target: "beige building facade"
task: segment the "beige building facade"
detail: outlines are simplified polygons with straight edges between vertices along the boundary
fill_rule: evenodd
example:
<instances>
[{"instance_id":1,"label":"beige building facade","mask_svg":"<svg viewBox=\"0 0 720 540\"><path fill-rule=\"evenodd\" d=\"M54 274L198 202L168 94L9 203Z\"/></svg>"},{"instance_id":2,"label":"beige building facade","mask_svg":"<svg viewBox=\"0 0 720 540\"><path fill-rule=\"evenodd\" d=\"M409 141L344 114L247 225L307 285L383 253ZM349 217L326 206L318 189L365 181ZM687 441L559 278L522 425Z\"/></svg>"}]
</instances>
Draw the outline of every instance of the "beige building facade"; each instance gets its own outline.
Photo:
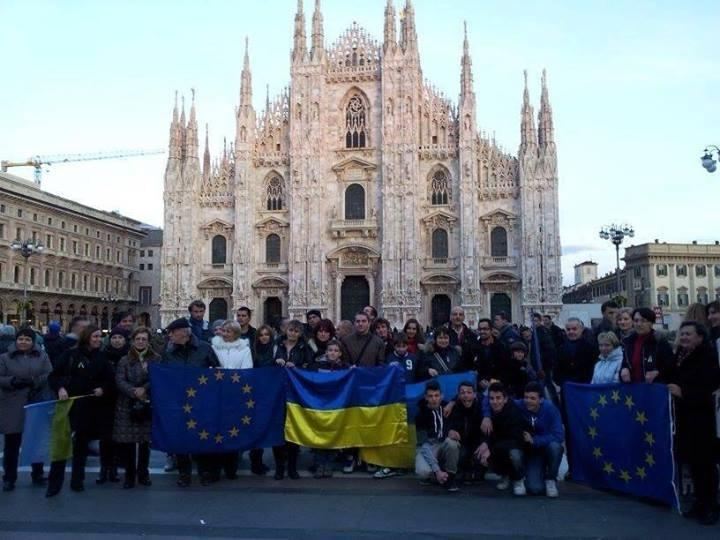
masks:
<instances>
[{"instance_id":1,"label":"beige building facade","mask_svg":"<svg viewBox=\"0 0 720 540\"><path fill-rule=\"evenodd\" d=\"M255 112L250 57L246 42L234 141L212 160L207 143L201 155L194 97L187 118L184 105L173 110L164 191L165 214L162 256L161 315L164 323L186 314L189 302L197 297L209 304L209 319L225 318L230 311L246 304L257 312L256 321L272 321L283 315L302 318L308 309L318 309L331 320L349 318L366 304L375 305L396 326L413 317L432 325L446 321L452 305L464 306L470 324L503 309L516 321L527 320L531 311L559 312L561 289L557 159L551 106L544 72L539 112L536 118L526 83L520 106L521 145L516 156L506 153L479 130L468 37L458 43L460 91L456 104L423 78L413 4L407 0L399 16L391 0L385 8L383 39L379 43L354 22L333 44L326 46L320 3L316 1L308 35L302 1L295 16L289 88Z\"/></svg>"},{"instance_id":2,"label":"beige building facade","mask_svg":"<svg viewBox=\"0 0 720 540\"><path fill-rule=\"evenodd\" d=\"M86 315L93 323L106 328L112 323L113 314L134 307L138 299L137 251L145 234L139 222L115 213L100 211L43 191L34 183L7 173L0 173L0 317L3 323L21 324L24 288L27 284L29 304L26 311L29 322L41 329L54 319L65 326L74 315ZM27 260L17 251L10 248L14 240L31 240L43 246L42 252L31 255Z\"/></svg>"}]
</instances>

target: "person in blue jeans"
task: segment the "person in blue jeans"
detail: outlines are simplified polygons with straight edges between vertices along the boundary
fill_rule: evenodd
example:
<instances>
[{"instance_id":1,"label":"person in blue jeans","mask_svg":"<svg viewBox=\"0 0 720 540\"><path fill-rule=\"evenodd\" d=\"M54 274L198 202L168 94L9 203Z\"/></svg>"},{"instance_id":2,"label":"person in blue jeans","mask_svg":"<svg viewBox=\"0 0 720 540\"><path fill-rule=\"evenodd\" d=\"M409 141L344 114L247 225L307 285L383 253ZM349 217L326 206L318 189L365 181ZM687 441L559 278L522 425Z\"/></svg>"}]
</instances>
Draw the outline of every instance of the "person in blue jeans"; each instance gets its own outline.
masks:
<instances>
[{"instance_id":1,"label":"person in blue jeans","mask_svg":"<svg viewBox=\"0 0 720 540\"><path fill-rule=\"evenodd\" d=\"M558 408L551 402L544 399L543 386L537 382L531 382L526 385L523 399L516 402L530 426L529 430L523 433L525 445L524 451L525 463L525 485L528 493L534 495L540 495L544 493L549 497L558 497L557 478L560 465L564 451L563 443L564 439L564 429ZM481 428L485 435L493 431L490 406L486 398L483 403L483 420Z\"/></svg>"}]
</instances>

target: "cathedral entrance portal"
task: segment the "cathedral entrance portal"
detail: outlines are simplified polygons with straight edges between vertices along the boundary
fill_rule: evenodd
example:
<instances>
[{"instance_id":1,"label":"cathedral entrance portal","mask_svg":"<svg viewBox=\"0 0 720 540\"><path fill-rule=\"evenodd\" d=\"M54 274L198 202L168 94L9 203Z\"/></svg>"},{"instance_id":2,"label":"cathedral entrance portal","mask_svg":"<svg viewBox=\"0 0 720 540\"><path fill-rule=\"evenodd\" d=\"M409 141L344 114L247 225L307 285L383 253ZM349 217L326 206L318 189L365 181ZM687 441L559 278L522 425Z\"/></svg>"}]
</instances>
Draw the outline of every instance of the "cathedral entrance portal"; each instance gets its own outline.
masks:
<instances>
[{"instance_id":1,"label":"cathedral entrance portal","mask_svg":"<svg viewBox=\"0 0 720 540\"><path fill-rule=\"evenodd\" d=\"M370 292L369 285L365 277L361 276L347 276L343 281L341 289L341 315L342 319L353 320L355 314L361 310L370 303Z\"/></svg>"},{"instance_id":2,"label":"cathedral entrance portal","mask_svg":"<svg viewBox=\"0 0 720 540\"><path fill-rule=\"evenodd\" d=\"M264 311L263 315L264 323L274 327L278 326L282 317L282 303L279 297L273 296L265 299L263 305Z\"/></svg>"},{"instance_id":3,"label":"cathedral entrance portal","mask_svg":"<svg viewBox=\"0 0 720 540\"><path fill-rule=\"evenodd\" d=\"M512 316L512 304L510 296L504 293L493 293L491 299L491 317L493 317L498 313L502 311L506 313L511 320Z\"/></svg>"},{"instance_id":4,"label":"cathedral entrance portal","mask_svg":"<svg viewBox=\"0 0 720 540\"><path fill-rule=\"evenodd\" d=\"M431 303L432 318L431 319L433 328L437 328L447 323L450 319L451 303L449 296L443 294L433 296Z\"/></svg>"}]
</instances>

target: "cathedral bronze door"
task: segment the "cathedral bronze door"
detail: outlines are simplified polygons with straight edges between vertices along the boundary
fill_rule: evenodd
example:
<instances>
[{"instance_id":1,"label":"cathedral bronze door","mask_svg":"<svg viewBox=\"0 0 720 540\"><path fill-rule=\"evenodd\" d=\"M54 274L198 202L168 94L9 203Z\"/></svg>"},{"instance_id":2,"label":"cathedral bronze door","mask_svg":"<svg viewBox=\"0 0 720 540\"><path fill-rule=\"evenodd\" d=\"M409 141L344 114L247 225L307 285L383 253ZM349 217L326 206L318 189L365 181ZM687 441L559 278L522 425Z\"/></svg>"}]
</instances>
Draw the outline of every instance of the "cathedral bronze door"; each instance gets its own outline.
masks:
<instances>
[{"instance_id":1,"label":"cathedral bronze door","mask_svg":"<svg viewBox=\"0 0 720 540\"><path fill-rule=\"evenodd\" d=\"M274 296L272 297L268 297L264 302L264 323L276 327L278 326L282 317L282 302L278 297Z\"/></svg>"},{"instance_id":2,"label":"cathedral bronze door","mask_svg":"<svg viewBox=\"0 0 720 540\"><path fill-rule=\"evenodd\" d=\"M511 298L507 294L503 293L494 293L491 298L491 317L495 317L494 316L501 311L506 313L509 321L512 317L512 307Z\"/></svg>"},{"instance_id":3,"label":"cathedral bronze door","mask_svg":"<svg viewBox=\"0 0 720 540\"><path fill-rule=\"evenodd\" d=\"M431 319L433 328L437 328L447 323L450 319L451 305L451 300L446 294L432 296L431 307L432 315Z\"/></svg>"},{"instance_id":4,"label":"cathedral bronze door","mask_svg":"<svg viewBox=\"0 0 720 540\"><path fill-rule=\"evenodd\" d=\"M209 309L209 319L210 323L211 323L217 320L227 320L228 316L228 305L226 300L222 298L215 298L210 302Z\"/></svg>"},{"instance_id":5,"label":"cathedral bronze door","mask_svg":"<svg viewBox=\"0 0 720 540\"><path fill-rule=\"evenodd\" d=\"M365 277L359 276L348 276L343 281L341 291L341 319L354 320L354 315L366 306L370 304L370 296L369 285Z\"/></svg>"}]
</instances>

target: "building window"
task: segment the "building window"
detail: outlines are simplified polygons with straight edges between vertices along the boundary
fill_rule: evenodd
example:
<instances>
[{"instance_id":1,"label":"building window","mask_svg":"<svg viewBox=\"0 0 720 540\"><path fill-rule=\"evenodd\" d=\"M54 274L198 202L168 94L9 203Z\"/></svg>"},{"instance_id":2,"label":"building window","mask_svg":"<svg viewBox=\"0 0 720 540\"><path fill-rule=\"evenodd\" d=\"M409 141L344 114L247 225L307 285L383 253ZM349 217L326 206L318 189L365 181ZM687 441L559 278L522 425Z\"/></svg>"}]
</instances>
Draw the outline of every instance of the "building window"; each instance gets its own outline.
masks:
<instances>
[{"instance_id":1,"label":"building window","mask_svg":"<svg viewBox=\"0 0 720 540\"><path fill-rule=\"evenodd\" d=\"M48 269L45 270L44 281L44 286L46 287L50 287L51 283L51 271Z\"/></svg>"},{"instance_id":2,"label":"building window","mask_svg":"<svg viewBox=\"0 0 720 540\"><path fill-rule=\"evenodd\" d=\"M94 289L92 289L96 292L99 292L99 278L96 276L94 279Z\"/></svg>"},{"instance_id":3,"label":"building window","mask_svg":"<svg viewBox=\"0 0 720 540\"><path fill-rule=\"evenodd\" d=\"M145 269L145 265L144 263L140 263L139 266L139 270L141 270L141 271Z\"/></svg>"},{"instance_id":4,"label":"building window","mask_svg":"<svg viewBox=\"0 0 720 540\"><path fill-rule=\"evenodd\" d=\"M6 209L6 208L5 204L0 204L0 213L5 213Z\"/></svg>"},{"instance_id":5,"label":"building window","mask_svg":"<svg viewBox=\"0 0 720 540\"><path fill-rule=\"evenodd\" d=\"M16 228L16 239L21 240L22 240L23 235L23 231L22 228Z\"/></svg>"},{"instance_id":6,"label":"building window","mask_svg":"<svg viewBox=\"0 0 720 540\"><path fill-rule=\"evenodd\" d=\"M84 246L84 255L87 257L89 257L90 249L90 245L87 243L85 243Z\"/></svg>"},{"instance_id":7,"label":"building window","mask_svg":"<svg viewBox=\"0 0 720 540\"><path fill-rule=\"evenodd\" d=\"M145 257L145 252L144 250L140 250L140 257Z\"/></svg>"},{"instance_id":8,"label":"building window","mask_svg":"<svg viewBox=\"0 0 720 540\"><path fill-rule=\"evenodd\" d=\"M706 277L707 273L707 269L705 265L696 265L695 268L695 273L696 277Z\"/></svg>"},{"instance_id":9,"label":"building window","mask_svg":"<svg viewBox=\"0 0 720 540\"><path fill-rule=\"evenodd\" d=\"M100 259L101 257L101 249L99 245L95 247L95 258Z\"/></svg>"},{"instance_id":10,"label":"building window","mask_svg":"<svg viewBox=\"0 0 720 540\"><path fill-rule=\"evenodd\" d=\"M660 264L656 265L656 275L659 277L664 277L668 275L668 269L666 264Z\"/></svg>"},{"instance_id":11,"label":"building window","mask_svg":"<svg viewBox=\"0 0 720 540\"><path fill-rule=\"evenodd\" d=\"M5 225L1 223L0 224L0 238L4 238L5 236Z\"/></svg>"},{"instance_id":12,"label":"building window","mask_svg":"<svg viewBox=\"0 0 720 540\"><path fill-rule=\"evenodd\" d=\"M678 264L676 267L676 276L679 277L687 277L687 265L682 264Z\"/></svg>"},{"instance_id":13,"label":"building window","mask_svg":"<svg viewBox=\"0 0 720 540\"><path fill-rule=\"evenodd\" d=\"M70 288L74 290L75 288L76 290L77 280L77 275L74 273L72 273L71 276L71 286Z\"/></svg>"},{"instance_id":14,"label":"building window","mask_svg":"<svg viewBox=\"0 0 720 540\"><path fill-rule=\"evenodd\" d=\"M36 222L38 221L38 215L39 214L35 213L33 215L33 221Z\"/></svg>"},{"instance_id":15,"label":"building window","mask_svg":"<svg viewBox=\"0 0 720 540\"><path fill-rule=\"evenodd\" d=\"M119 249L116 253L116 261L117 263L121 263L122 261L122 253Z\"/></svg>"},{"instance_id":16,"label":"building window","mask_svg":"<svg viewBox=\"0 0 720 540\"><path fill-rule=\"evenodd\" d=\"M441 170L434 172L431 183L431 205L447 205L449 201L450 186L447 174L444 171Z\"/></svg>"},{"instance_id":17,"label":"building window","mask_svg":"<svg viewBox=\"0 0 720 540\"><path fill-rule=\"evenodd\" d=\"M74 224L73 227L73 232L76 233L78 232L78 228L77 224Z\"/></svg>"},{"instance_id":18,"label":"building window","mask_svg":"<svg viewBox=\"0 0 720 540\"><path fill-rule=\"evenodd\" d=\"M106 248L106 260L109 261L111 260L111 250L110 248Z\"/></svg>"},{"instance_id":19,"label":"building window","mask_svg":"<svg viewBox=\"0 0 720 540\"><path fill-rule=\"evenodd\" d=\"M77 255L78 253L78 242L74 240L72 242L72 251L74 255Z\"/></svg>"},{"instance_id":20,"label":"building window","mask_svg":"<svg viewBox=\"0 0 720 540\"><path fill-rule=\"evenodd\" d=\"M60 251L65 252L65 238L60 238Z\"/></svg>"},{"instance_id":21,"label":"building window","mask_svg":"<svg viewBox=\"0 0 720 540\"><path fill-rule=\"evenodd\" d=\"M63 231L66 227L66 223L65 221L61 221L61 229L63 229Z\"/></svg>"},{"instance_id":22,"label":"building window","mask_svg":"<svg viewBox=\"0 0 720 540\"><path fill-rule=\"evenodd\" d=\"M85 235L88 236L89 236L89 228L86 227L85 230Z\"/></svg>"},{"instance_id":23,"label":"building window","mask_svg":"<svg viewBox=\"0 0 720 540\"><path fill-rule=\"evenodd\" d=\"M144 305L150 305L152 302L152 287L148 286L143 286L139 288L139 304Z\"/></svg>"},{"instance_id":24,"label":"building window","mask_svg":"<svg viewBox=\"0 0 720 540\"><path fill-rule=\"evenodd\" d=\"M720 266L719 264L715 264L717 265L714 265L714 277L716 278L720 278Z\"/></svg>"},{"instance_id":25,"label":"building window","mask_svg":"<svg viewBox=\"0 0 720 540\"><path fill-rule=\"evenodd\" d=\"M360 184L352 184L345 190L345 220L361 220L365 219L365 190Z\"/></svg>"},{"instance_id":26,"label":"building window","mask_svg":"<svg viewBox=\"0 0 720 540\"><path fill-rule=\"evenodd\" d=\"M152 250L148 250L147 253L148 257L153 257L154 255L154 251Z\"/></svg>"},{"instance_id":27,"label":"building window","mask_svg":"<svg viewBox=\"0 0 720 540\"><path fill-rule=\"evenodd\" d=\"M682 307L684 306L688 306L689 302L688 292L680 291L682 292L678 292L677 296L677 300L678 306Z\"/></svg>"},{"instance_id":28,"label":"building window","mask_svg":"<svg viewBox=\"0 0 720 540\"><path fill-rule=\"evenodd\" d=\"M17 264L14 268L14 273L13 280L15 284L20 283L20 273L21 271L19 266Z\"/></svg>"},{"instance_id":29,"label":"building window","mask_svg":"<svg viewBox=\"0 0 720 540\"><path fill-rule=\"evenodd\" d=\"M439 228L432 231L432 258L437 262L445 262L448 256L448 234L446 230L441 228Z\"/></svg>"},{"instance_id":30,"label":"building window","mask_svg":"<svg viewBox=\"0 0 720 540\"><path fill-rule=\"evenodd\" d=\"M658 289L657 296L657 302L659 306L669 306L669 296L667 292L667 289Z\"/></svg>"},{"instance_id":31,"label":"building window","mask_svg":"<svg viewBox=\"0 0 720 540\"><path fill-rule=\"evenodd\" d=\"M100 231L98 231L100 230L96 231L96 238L100 238Z\"/></svg>"},{"instance_id":32,"label":"building window","mask_svg":"<svg viewBox=\"0 0 720 540\"><path fill-rule=\"evenodd\" d=\"M22 217L23 213L22 209L20 208L18 208L17 211L17 217Z\"/></svg>"},{"instance_id":33,"label":"building window","mask_svg":"<svg viewBox=\"0 0 720 540\"><path fill-rule=\"evenodd\" d=\"M36 283L36 269L33 267L31 267L30 270L30 277L29 282L30 280L30 285L35 285Z\"/></svg>"},{"instance_id":34,"label":"building window","mask_svg":"<svg viewBox=\"0 0 720 540\"><path fill-rule=\"evenodd\" d=\"M154 267L152 263L150 263L147 265L147 269L150 271L152 271Z\"/></svg>"},{"instance_id":35,"label":"building window","mask_svg":"<svg viewBox=\"0 0 720 540\"><path fill-rule=\"evenodd\" d=\"M52 235L47 234L46 237L46 247L50 249L52 249L52 242L53 238Z\"/></svg>"},{"instance_id":36,"label":"building window","mask_svg":"<svg viewBox=\"0 0 720 540\"><path fill-rule=\"evenodd\" d=\"M87 291L88 289L88 277L87 275L83 275L83 291Z\"/></svg>"},{"instance_id":37,"label":"building window","mask_svg":"<svg viewBox=\"0 0 720 540\"><path fill-rule=\"evenodd\" d=\"M120 288L119 281L117 280L115 280L114 286L114 290L115 294L119 294Z\"/></svg>"},{"instance_id":38,"label":"building window","mask_svg":"<svg viewBox=\"0 0 720 540\"><path fill-rule=\"evenodd\" d=\"M110 280L111 279L107 278L105 280L105 292L110 292Z\"/></svg>"},{"instance_id":39,"label":"building window","mask_svg":"<svg viewBox=\"0 0 720 540\"><path fill-rule=\"evenodd\" d=\"M227 241L225 237L221 235L217 235L213 237L211 244L211 260L212 264L216 265L226 264L227 246Z\"/></svg>"},{"instance_id":40,"label":"building window","mask_svg":"<svg viewBox=\"0 0 720 540\"><path fill-rule=\"evenodd\" d=\"M284 197L283 182L281 178L277 176L273 176L268 180L266 190L266 202L267 210L274 211L278 211L283 209L283 199Z\"/></svg>"},{"instance_id":41,"label":"building window","mask_svg":"<svg viewBox=\"0 0 720 540\"><path fill-rule=\"evenodd\" d=\"M281 253L281 241L280 237L276 234L270 234L266 239L266 263L272 264L276 264L280 263Z\"/></svg>"},{"instance_id":42,"label":"building window","mask_svg":"<svg viewBox=\"0 0 720 540\"><path fill-rule=\"evenodd\" d=\"M362 99L357 93L350 100L346 109L346 148L362 148L366 147L367 138L366 113L366 109Z\"/></svg>"},{"instance_id":43,"label":"building window","mask_svg":"<svg viewBox=\"0 0 720 540\"><path fill-rule=\"evenodd\" d=\"M709 297L707 289L703 287L697 289L697 293L696 298L697 302L698 302L702 304L707 304L709 301Z\"/></svg>"},{"instance_id":44,"label":"building window","mask_svg":"<svg viewBox=\"0 0 720 540\"><path fill-rule=\"evenodd\" d=\"M47 219L47 223L48 225L52 225L53 221L52 217L48 217Z\"/></svg>"},{"instance_id":45,"label":"building window","mask_svg":"<svg viewBox=\"0 0 720 540\"><path fill-rule=\"evenodd\" d=\"M63 288L64 286L64 273L63 271L59 271L58 274L57 287L59 288Z\"/></svg>"},{"instance_id":46,"label":"building window","mask_svg":"<svg viewBox=\"0 0 720 540\"><path fill-rule=\"evenodd\" d=\"M508 253L507 232L505 228L498 226L491 230L491 257L507 257Z\"/></svg>"}]
</instances>

